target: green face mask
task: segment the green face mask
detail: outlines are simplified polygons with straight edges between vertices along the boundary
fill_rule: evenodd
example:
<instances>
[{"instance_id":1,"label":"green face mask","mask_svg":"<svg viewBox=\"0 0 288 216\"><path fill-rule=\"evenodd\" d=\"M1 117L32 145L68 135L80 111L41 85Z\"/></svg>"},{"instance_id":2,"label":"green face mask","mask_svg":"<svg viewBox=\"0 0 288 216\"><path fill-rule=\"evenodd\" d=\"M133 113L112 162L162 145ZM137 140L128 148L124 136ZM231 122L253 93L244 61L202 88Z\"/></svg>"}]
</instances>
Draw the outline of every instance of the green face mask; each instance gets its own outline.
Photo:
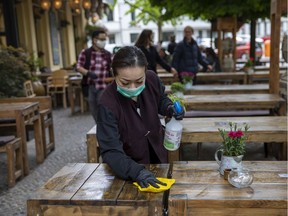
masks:
<instances>
[{"instance_id":1,"label":"green face mask","mask_svg":"<svg viewBox=\"0 0 288 216\"><path fill-rule=\"evenodd\" d=\"M129 98L136 97L145 89L145 84L142 85L136 88L130 89L122 87L118 85L117 86L117 91L123 95L124 96Z\"/></svg>"}]
</instances>

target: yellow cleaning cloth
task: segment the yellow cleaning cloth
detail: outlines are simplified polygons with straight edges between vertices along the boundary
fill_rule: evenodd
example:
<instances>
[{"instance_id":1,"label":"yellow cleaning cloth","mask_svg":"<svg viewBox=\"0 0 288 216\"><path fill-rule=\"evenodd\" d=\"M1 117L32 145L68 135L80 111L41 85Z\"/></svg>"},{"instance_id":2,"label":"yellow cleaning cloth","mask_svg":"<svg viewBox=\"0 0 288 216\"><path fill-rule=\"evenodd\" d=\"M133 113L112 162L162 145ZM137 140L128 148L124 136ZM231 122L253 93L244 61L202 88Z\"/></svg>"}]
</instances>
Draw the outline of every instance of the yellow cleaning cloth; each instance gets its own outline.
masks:
<instances>
[{"instance_id":1,"label":"yellow cleaning cloth","mask_svg":"<svg viewBox=\"0 0 288 216\"><path fill-rule=\"evenodd\" d=\"M171 188L172 184L173 185L175 181L175 179L161 178L156 178L160 181L167 184L168 185L164 186L159 184L156 184L160 187L158 188L156 188L150 185L146 188L142 188L137 182L133 182L134 185L137 186L140 191L147 192L152 192L156 193L165 191Z\"/></svg>"}]
</instances>

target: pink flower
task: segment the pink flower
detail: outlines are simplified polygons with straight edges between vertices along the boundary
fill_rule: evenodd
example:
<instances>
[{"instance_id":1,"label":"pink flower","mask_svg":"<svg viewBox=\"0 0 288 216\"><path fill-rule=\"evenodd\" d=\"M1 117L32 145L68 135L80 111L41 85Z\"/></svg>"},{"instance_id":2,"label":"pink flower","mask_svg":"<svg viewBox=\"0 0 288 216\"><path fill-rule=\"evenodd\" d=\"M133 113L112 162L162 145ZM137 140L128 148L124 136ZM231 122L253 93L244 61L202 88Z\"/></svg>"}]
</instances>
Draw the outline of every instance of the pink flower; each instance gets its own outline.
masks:
<instances>
[{"instance_id":1,"label":"pink flower","mask_svg":"<svg viewBox=\"0 0 288 216\"><path fill-rule=\"evenodd\" d=\"M230 131L228 134L229 137L235 139L233 138L238 138L244 136L244 133L240 130L236 131Z\"/></svg>"},{"instance_id":2,"label":"pink flower","mask_svg":"<svg viewBox=\"0 0 288 216\"><path fill-rule=\"evenodd\" d=\"M237 137L241 137L245 135L244 134L241 130L239 130L235 132L235 136Z\"/></svg>"},{"instance_id":3,"label":"pink flower","mask_svg":"<svg viewBox=\"0 0 288 216\"><path fill-rule=\"evenodd\" d=\"M228 134L229 137L234 139L236 136L236 132L232 131L231 130Z\"/></svg>"}]
</instances>

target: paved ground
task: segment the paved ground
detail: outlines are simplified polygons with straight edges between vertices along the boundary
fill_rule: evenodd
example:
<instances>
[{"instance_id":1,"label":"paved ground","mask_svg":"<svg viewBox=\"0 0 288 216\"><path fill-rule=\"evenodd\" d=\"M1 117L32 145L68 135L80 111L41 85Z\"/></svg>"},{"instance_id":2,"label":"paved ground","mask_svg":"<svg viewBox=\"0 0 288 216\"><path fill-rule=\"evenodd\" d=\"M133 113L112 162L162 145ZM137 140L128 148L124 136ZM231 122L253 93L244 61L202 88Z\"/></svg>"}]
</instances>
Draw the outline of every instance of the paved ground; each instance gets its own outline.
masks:
<instances>
[{"instance_id":1,"label":"paved ground","mask_svg":"<svg viewBox=\"0 0 288 216\"><path fill-rule=\"evenodd\" d=\"M51 153L43 163L39 165L36 164L34 140L31 140L28 144L30 167L30 174L20 181L13 188L8 189L6 182L6 176L7 174L5 156L0 154L0 216L26 215L26 200L31 197L33 192L42 185L67 163L74 162L86 162L86 146L85 142L86 132L93 126L94 122L89 113L75 115L73 116L70 115L70 109L59 109L53 111L56 146L55 151ZM214 160L214 153L218 145L214 143L203 143L201 153L198 158L196 151L196 145L188 145L183 148L183 160ZM263 144L259 143L257 144L249 144L244 160L275 160L274 157L265 158Z\"/></svg>"}]
</instances>

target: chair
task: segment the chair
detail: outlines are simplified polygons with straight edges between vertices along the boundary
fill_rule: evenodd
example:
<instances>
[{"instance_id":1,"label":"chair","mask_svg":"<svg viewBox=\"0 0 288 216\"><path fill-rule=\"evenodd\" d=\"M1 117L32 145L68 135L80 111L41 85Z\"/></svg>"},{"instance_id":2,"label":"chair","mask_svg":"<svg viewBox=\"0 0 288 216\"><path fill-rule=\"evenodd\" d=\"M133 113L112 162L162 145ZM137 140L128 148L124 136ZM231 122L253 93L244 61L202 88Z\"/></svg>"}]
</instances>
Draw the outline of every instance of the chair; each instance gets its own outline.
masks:
<instances>
[{"instance_id":1,"label":"chair","mask_svg":"<svg viewBox=\"0 0 288 216\"><path fill-rule=\"evenodd\" d=\"M21 139L14 136L0 136L0 153L6 153L7 155L7 164L8 176L7 175L8 182L8 186L12 188L15 184L17 179L19 178L19 179L23 178L24 174L23 169L22 150Z\"/></svg>"},{"instance_id":2,"label":"chair","mask_svg":"<svg viewBox=\"0 0 288 216\"><path fill-rule=\"evenodd\" d=\"M28 80L24 82L24 89L26 97L34 97L37 95L34 93L33 86L31 80Z\"/></svg>"},{"instance_id":3,"label":"chair","mask_svg":"<svg viewBox=\"0 0 288 216\"><path fill-rule=\"evenodd\" d=\"M69 76L67 71L65 70L59 70L52 72L52 76L48 77L47 80L47 94L53 96L55 96L55 94L60 94L62 95L63 107L66 108L67 108L66 92L68 92L69 80ZM56 98L54 98L55 103L56 105Z\"/></svg>"}]
</instances>

